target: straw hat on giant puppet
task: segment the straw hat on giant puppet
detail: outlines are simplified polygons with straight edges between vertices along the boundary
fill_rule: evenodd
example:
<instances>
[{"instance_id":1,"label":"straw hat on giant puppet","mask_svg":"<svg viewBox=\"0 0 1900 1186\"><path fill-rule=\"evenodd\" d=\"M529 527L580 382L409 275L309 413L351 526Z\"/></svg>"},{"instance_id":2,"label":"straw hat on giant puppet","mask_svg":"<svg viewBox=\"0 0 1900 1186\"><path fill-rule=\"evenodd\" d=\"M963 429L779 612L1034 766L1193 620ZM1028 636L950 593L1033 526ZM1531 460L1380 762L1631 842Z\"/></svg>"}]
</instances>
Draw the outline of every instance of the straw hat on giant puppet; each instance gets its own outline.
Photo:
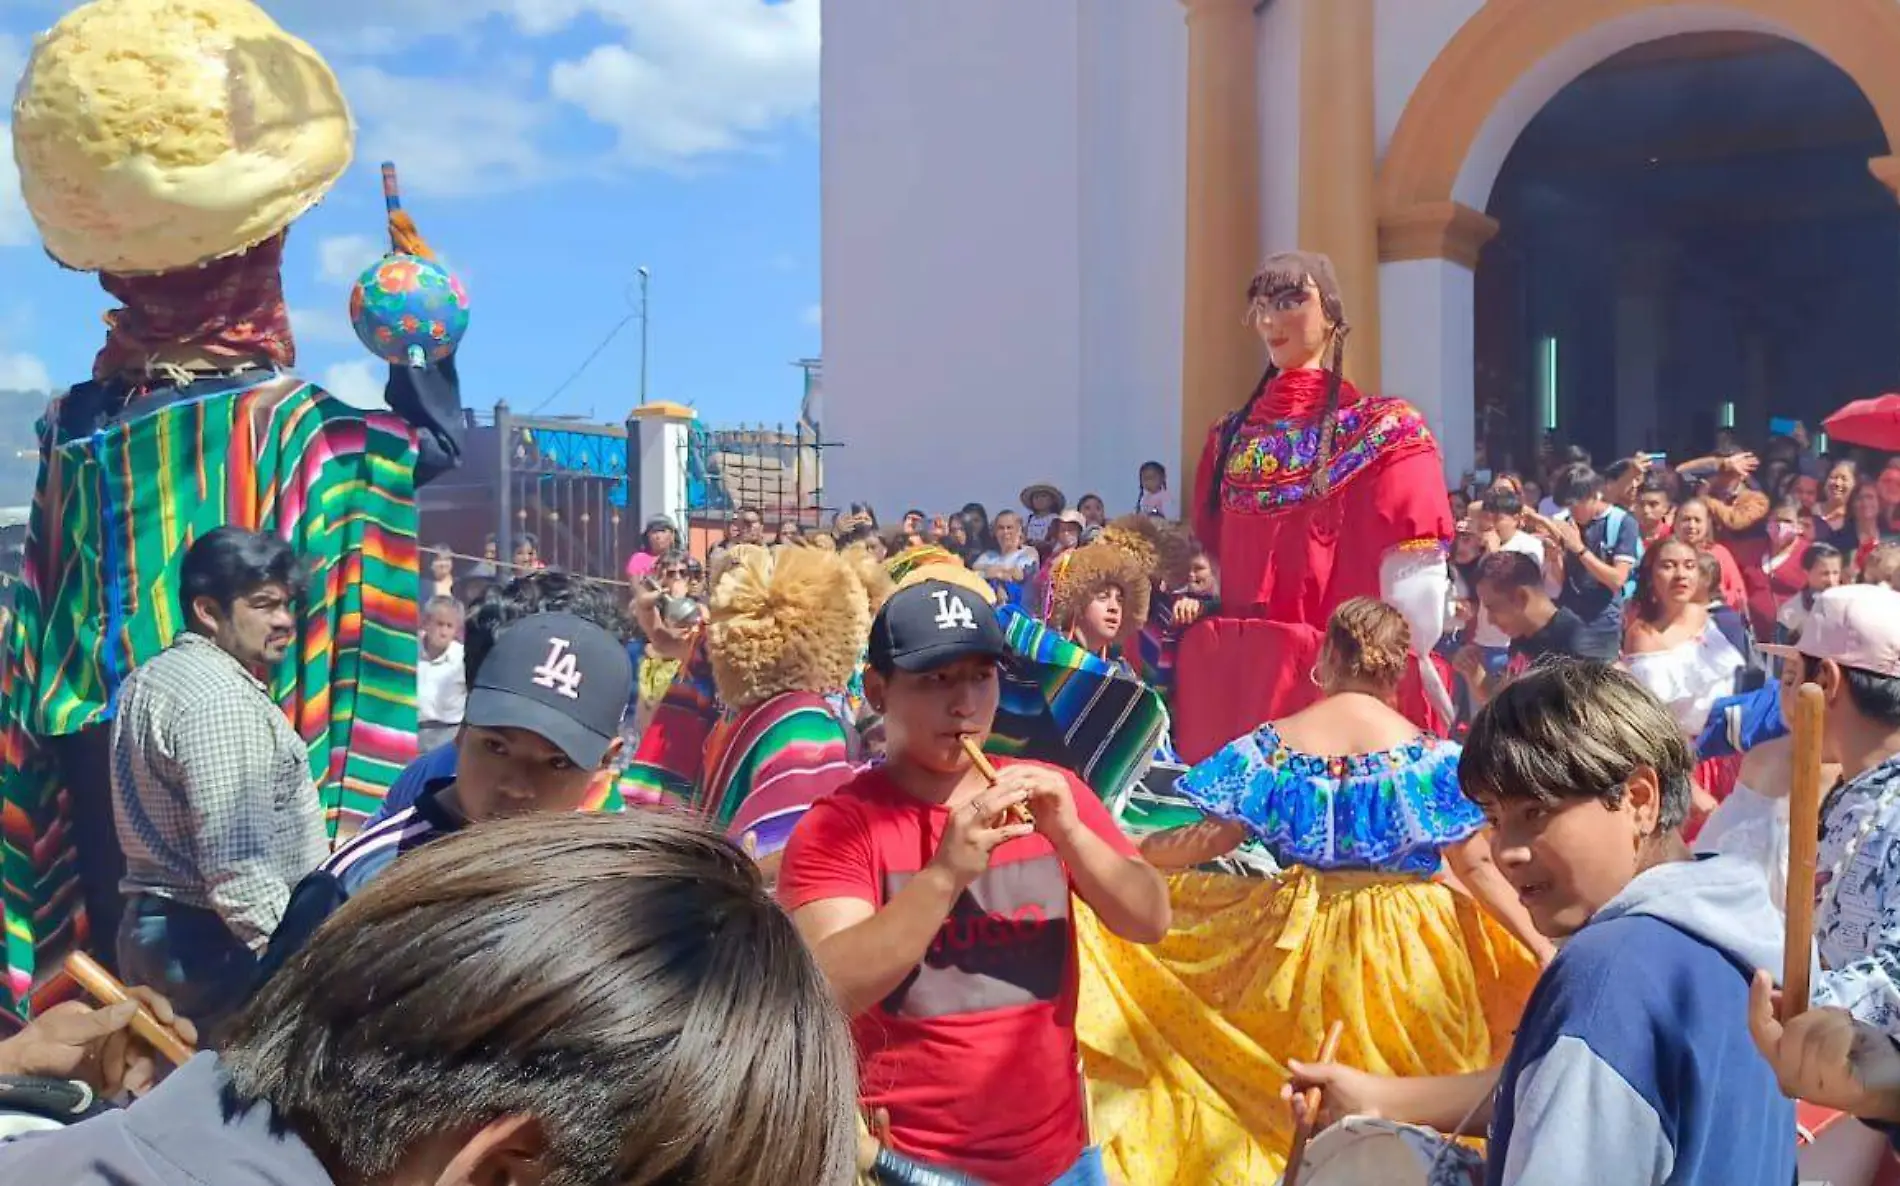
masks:
<instances>
[{"instance_id":1,"label":"straw hat on giant puppet","mask_svg":"<svg viewBox=\"0 0 1900 1186\"><path fill-rule=\"evenodd\" d=\"M12 106L12 136L24 199L51 256L70 269L133 276L182 271L248 251L278 236L325 195L351 163L355 129L336 77L321 57L249 0L94 0L71 11L37 40Z\"/></svg>"}]
</instances>

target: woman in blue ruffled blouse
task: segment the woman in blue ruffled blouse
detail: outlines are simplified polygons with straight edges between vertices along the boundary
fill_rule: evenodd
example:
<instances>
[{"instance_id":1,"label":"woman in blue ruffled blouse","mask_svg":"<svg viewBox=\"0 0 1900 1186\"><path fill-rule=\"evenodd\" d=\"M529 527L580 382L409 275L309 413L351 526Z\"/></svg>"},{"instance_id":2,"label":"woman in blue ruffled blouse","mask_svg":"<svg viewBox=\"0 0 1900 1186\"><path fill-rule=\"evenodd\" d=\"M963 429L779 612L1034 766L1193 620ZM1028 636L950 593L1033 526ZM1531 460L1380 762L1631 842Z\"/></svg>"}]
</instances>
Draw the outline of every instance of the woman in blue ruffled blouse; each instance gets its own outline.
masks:
<instances>
[{"instance_id":1,"label":"woman in blue ruffled blouse","mask_svg":"<svg viewBox=\"0 0 1900 1186\"><path fill-rule=\"evenodd\" d=\"M1394 707L1411 640L1405 619L1383 602L1359 597L1342 603L1329 620L1314 677L1326 693L1319 703L1236 739L1182 776L1176 789L1207 816L1204 821L1157 834L1142 842L1143 855L1163 869L1188 870L1221 857L1250 838L1260 841L1286 871L1267 881L1183 871L1171 878L1175 928L1161 944L1141 949L1084 931L1086 983L1078 1032L1093 1085L1099 1139L1154 1182L1206 1180L1211 1164L1154 1164L1152 1150L1205 1140L1249 1143L1247 1155L1222 1154L1220 1173L1277 1174L1291 1124L1278 1097L1288 1059L1313 1059L1331 1022L1344 1023L1341 1049L1391 1073L1438 1075L1481 1069L1502 1056L1541 966L1553 953L1491 861L1481 811L1462 796L1457 777L1459 746L1422 733Z\"/></svg>"}]
</instances>

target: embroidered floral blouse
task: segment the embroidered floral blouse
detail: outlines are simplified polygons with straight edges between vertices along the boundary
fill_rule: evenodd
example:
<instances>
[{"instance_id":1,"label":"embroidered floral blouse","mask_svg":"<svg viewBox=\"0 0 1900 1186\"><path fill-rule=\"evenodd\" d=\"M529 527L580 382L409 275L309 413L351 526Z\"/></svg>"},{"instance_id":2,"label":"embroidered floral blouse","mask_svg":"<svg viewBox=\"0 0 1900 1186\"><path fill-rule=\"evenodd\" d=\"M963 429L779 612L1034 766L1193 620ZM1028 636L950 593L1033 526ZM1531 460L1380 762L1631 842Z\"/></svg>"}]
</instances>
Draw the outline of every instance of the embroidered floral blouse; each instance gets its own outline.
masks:
<instances>
[{"instance_id":1,"label":"embroidered floral blouse","mask_svg":"<svg viewBox=\"0 0 1900 1186\"><path fill-rule=\"evenodd\" d=\"M1439 870L1442 847L1463 841L1484 828L1483 813L1460 792L1457 776L1459 745L1424 735L1390 750L1347 756L1320 756L1292 749L1269 722L1232 742L1179 777L1175 790L1209 816L1243 824L1283 867L1296 864L1319 870L1381 870L1429 875Z\"/></svg>"},{"instance_id":2,"label":"embroidered floral blouse","mask_svg":"<svg viewBox=\"0 0 1900 1186\"><path fill-rule=\"evenodd\" d=\"M1211 429L1198 474L1194 516L1197 537L1220 559L1222 613L1322 627L1334 608L1352 596L1380 596L1380 564L1386 553L1397 547L1438 548L1449 544L1453 530L1441 455L1422 414L1403 400L1365 395L1343 383L1326 492L1314 498L1312 490L1328 376L1324 371L1302 370L1276 375L1240 425L1225 467L1215 474L1223 431L1232 417ZM1217 483L1217 507L1209 505Z\"/></svg>"}]
</instances>

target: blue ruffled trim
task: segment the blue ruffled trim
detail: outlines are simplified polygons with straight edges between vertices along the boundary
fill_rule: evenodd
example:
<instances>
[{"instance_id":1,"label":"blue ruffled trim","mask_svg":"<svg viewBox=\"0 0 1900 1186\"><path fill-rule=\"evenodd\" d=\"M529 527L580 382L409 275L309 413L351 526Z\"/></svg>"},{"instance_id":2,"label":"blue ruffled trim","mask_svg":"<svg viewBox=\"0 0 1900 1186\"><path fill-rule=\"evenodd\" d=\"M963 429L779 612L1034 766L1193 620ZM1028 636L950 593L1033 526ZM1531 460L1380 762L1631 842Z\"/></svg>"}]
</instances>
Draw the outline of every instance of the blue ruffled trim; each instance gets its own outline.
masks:
<instances>
[{"instance_id":1,"label":"blue ruffled trim","mask_svg":"<svg viewBox=\"0 0 1900 1186\"><path fill-rule=\"evenodd\" d=\"M1245 824L1283 866L1296 864L1319 870L1378 869L1430 875L1439 869L1441 848L1468 838L1486 826L1481 810L1462 795L1457 776L1459 745L1427 736L1388 751L1342 757L1323 757L1291 750L1270 723L1235 740L1179 777L1175 788L1208 815Z\"/></svg>"}]
</instances>

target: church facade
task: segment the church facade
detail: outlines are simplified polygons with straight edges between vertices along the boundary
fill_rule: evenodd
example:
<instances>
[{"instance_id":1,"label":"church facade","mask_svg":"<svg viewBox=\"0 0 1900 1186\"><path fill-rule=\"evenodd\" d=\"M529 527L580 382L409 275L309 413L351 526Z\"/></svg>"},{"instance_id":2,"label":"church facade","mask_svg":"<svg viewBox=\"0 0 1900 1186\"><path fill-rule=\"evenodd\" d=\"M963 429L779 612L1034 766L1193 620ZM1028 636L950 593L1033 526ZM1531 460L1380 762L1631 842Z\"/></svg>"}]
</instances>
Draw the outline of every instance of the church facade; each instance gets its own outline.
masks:
<instances>
[{"instance_id":1,"label":"church facade","mask_svg":"<svg viewBox=\"0 0 1900 1186\"><path fill-rule=\"evenodd\" d=\"M1174 490L1186 492L1208 425L1244 400L1263 367L1263 350L1241 319L1247 279L1266 252L1297 247L1327 252L1336 262L1352 328L1347 372L1364 388L1410 398L1431 420L1453 476L1473 466L1478 448L1473 272L1501 225L1487 210L1499 172L1527 124L1566 86L1603 61L1645 43L1692 33L1768 34L1810 48L1856 83L1891 145L1900 125L1900 0L1055 0L826 0L822 78L824 289L827 432L844 443L832 456L828 495L890 506L1006 505L1031 480L1103 495L1113 513L1132 508L1140 462L1164 461ZM1900 183L1900 158L1868 153L1867 171L1890 191Z\"/></svg>"}]
</instances>

